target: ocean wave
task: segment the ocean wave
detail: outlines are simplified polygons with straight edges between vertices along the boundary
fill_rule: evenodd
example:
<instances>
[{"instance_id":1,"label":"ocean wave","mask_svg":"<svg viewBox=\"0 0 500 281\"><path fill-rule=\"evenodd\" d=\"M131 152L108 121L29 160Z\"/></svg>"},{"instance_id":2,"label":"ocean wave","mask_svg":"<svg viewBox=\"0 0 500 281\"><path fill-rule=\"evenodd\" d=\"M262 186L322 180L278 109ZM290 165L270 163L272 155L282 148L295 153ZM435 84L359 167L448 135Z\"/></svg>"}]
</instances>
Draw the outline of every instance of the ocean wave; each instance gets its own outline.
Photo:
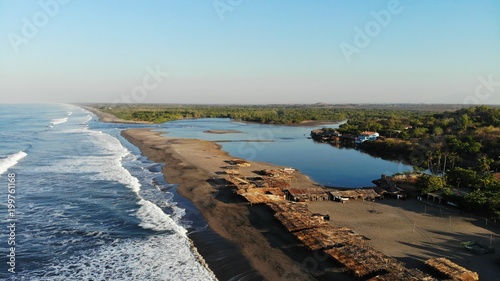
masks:
<instances>
[{"instance_id":1,"label":"ocean wave","mask_svg":"<svg viewBox=\"0 0 500 281\"><path fill-rule=\"evenodd\" d=\"M135 212L135 216L140 220L139 226L145 229L157 231L175 230L176 232L185 234L187 230L181 226L180 221L185 214L185 210L176 206L171 202L172 198L168 198L164 193L155 188L152 189L142 190L142 186L138 178L132 175L123 165L123 161L140 166L141 163L137 161L138 156L134 155L126 148L122 145L118 139L106 133L85 128L72 129L66 130L57 133L70 133L83 134L80 140L87 139L86 145L89 147L84 147L77 145L78 149L96 151L97 155L71 157L58 160L57 162L52 162L52 166L42 166L35 168L36 172L42 173L54 171L71 174L77 172L92 180L100 180L117 182L127 187L135 193L138 199L139 209ZM146 177L156 174L145 169L141 169ZM172 210L171 216L163 211L161 207L165 207ZM160 201L164 201L167 206L159 207Z\"/></svg>"},{"instance_id":2,"label":"ocean wave","mask_svg":"<svg viewBox=\"0 0 500 281\"><path fill-rule=\"evenodd\" d=\"M84 121L81 123L86 124L92 120L92 116L90 115L86 115Z\"/></svg>"},{"instance_id":3,"label":"ocean wave","mask_svg":"<svg viewBox=\"0 0 500 281\"><path fill-rule=\"evenodd\" d=\"M20 274L16 276L20 281L29 278L40 278L44 280L143 280L188 280L213 281L217 280L214 274L205 266L202 258L187 240L174 234L162 234L138 239L117 239L99 246L95 249L82 252L68 259L61 260L55 259L51 265L39 270L30 272L27 276ZM170 245L167 247L159 247L159 245Z\"/></svg>"},{"instance_id":4,"label":"ocean wave","mask_svg":"<svg viewBox=\"0 0 500 281\"><path fill-rule=\"evenodd\" d=\"M7 171L10 168L14 166L23 158L27 156L27 152L26 154L24 151L19 151L19 152L12 154L3 159L0 159L0 175L1 175Z\"/></svg>"},{"instance_id":5,"label":"ocean wave","mask_svg":"<svg viewBox=\"0 0 500 281\"><path fill-rule=\"evenodd\" d=\"M132 155L130 151L121 144L118 139L99 131L98 133L100 140L99 145L107 151L112 152L115 158L110 157L109 162L101 167L100 173L97 174L96 177L106 177L106 179L120 182L135 192L139 200L138 204L141 206L136 212L136 216L140 221L139 226L145 229L157 231L169 231L173 230L177 233L186 237L187 229L181 226L180 221L185 214L185 209L177 207L175 202L171 202L172 198L163 197L164 193L161 192L163 204L164 204L173 211L171 215L165 213L155 198L159 199L158 195L148 194L151 192L160 192L156 188L149 190L141 190L142 186L137 177L133 176L123 165L123 160L130 162L135 162L139 156ZM142 169L145 173L148 169Z\"/></svg>"},{"instance_id":6,"label":"ocean wave","mask_svg":"<svg viewBox=\"0 0 500 281\"><path fill-rule=\"evenodd\" d=\"M51 121L51 125L56 125L64 123L68 121L68 117L63 117L65 118L52 119Z\"/></svg>"},{"instance_id":7,"label":"ocean wave","mask_svg":"<svg viewBox=\"0 0 500 281\"><path fill-rule=\"evenodd\" d=\"M141 198L139 202L141 206L137 212L137 216L141 221L140 226L145 229L150 229L156 231L169 231L173 230L180 235L186 237L187 230L176 223L173 218L163 212L163 210L155 204L147 200Z\"/></svg>"}]
</instances>

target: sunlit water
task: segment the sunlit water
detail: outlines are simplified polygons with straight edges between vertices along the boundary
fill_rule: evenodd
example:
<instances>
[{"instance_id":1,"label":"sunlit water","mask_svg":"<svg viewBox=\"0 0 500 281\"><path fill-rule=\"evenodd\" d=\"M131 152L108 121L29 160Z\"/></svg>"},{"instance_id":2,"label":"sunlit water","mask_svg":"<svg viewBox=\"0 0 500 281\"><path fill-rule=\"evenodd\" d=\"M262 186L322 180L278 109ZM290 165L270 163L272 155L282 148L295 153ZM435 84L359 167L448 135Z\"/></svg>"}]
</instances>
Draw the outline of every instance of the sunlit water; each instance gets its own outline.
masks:
<instances>
[{"instance_id":1,"label":"sunlit water","mask_svg":"<svg viewBox=\"0 0 500 281\"><path fill-rule=\"evenodd\" d=\"M250 124L238 122L232 122L228 119L201 119L197 120L186 120L171 122L164 125L162 131L169 132L168 136L175 136L213 140L231 141L229 142L219 142L231 155L257 161L266 162L295 168L308 175L317 182L324 185L343 187L362 187L373 186L372 180L380 178L381 174L394 174L412 170L412 167L401 163L393 162L374 157L353 148L338 148L327 144L319 143L307 138L312 130L324 127L337 127L339 124L334 124L311 127L281 126L272 125ZM203 133L207 130L236 130L243 133L219 134L213 134ZM262 141L271 141L269 142L245 142L241 140Z\"/></svg>"},{"instance_id":2,"label":"sunlit water","mask_svg":"<svg viewBox=\"0 0 500 281\"><path fill-rule=\"evenodd\" d=\"M202 265L187 236L187 230L196 227L187 219L184 208L178 207L173 193L159 190L169 185L162 181L159 165L139 156L139 152L121 139L115 125L100 123L88 112L77 107L68 105L45 105L41 106L15 105L0 105L0 112L0 182L3 187L0 191L2 219L0 229L0 279L17 280L214 280L213 274ZM10 173L16 173L15 220L7 220L7 180ZM8 237L13 235L6 226L15 223L15 244L9 246ZM15 264L8 264L10 251L10 247L15 247Z\"/></svg>"},{"instance_id":3,"label":"sunlit water","mask_svg":"<svg viewBox=\"0 0 500 281\"><path fill-rule=\"evenodd\" d=\"M163 180L161 165L149 161L140 155L140 151L121 137L120 132L126 128L151 127L160 131L169 132L169 136L195 138L218 141L232 155L252 160L268 162L296 168L321 184L348 187L372 186L371 181L384 173L389 174L411 170L408 166L375 158L354 149L339 149L326 144L318 144L307 138L311 130L319 127L294 127L239 123L224 119L185 120L156 125L111 124L99 122L93 114L76 106L58 104L54 105L0 105L0 182L3 187L0 193L0 209L2 213L0 229L0 280L215 280L214 275L201 262L187 235L187 231L202 231L207 224L186 200L178 196L173 187ZM9 173L16 173L15 220L8 220L7 186ZM237 134L208 134L203 131L216 129L242 131ZM8 245L8 237L12 235L7 226L15 222L15 245ZM10 247L15 247L15 268L8 264ZM265 142L243 142L248 140Z\"/></svg>"}]
</instances>

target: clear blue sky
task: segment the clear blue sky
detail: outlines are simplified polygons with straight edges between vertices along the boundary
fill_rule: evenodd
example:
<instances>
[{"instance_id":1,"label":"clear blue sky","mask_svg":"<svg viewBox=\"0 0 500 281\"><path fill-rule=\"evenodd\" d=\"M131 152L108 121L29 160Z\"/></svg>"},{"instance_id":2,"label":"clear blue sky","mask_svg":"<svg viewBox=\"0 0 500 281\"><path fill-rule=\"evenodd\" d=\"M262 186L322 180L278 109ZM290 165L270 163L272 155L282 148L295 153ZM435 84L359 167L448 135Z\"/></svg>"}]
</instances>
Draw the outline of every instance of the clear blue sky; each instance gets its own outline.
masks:
<instances>
[{"instance_id":1,"label":"clear blue sky","mask_svg":"<svg viewBox=\"0 0 500 281\"><path fill-rule=\"evenodd\" d=\"M0 102L113 102L117 101L181 103L446 103L480 102L486 104L500 104L500 0L471 1L450 0L436 1L415 0L329 1L214 0L140 1L52 0L22 1L0 0ZM374 14L390 15L390 20L376 22ZM149 72L157 72L155 80ZM361 40L366 35L369 42Z\"/></svg>"}]
</instances>

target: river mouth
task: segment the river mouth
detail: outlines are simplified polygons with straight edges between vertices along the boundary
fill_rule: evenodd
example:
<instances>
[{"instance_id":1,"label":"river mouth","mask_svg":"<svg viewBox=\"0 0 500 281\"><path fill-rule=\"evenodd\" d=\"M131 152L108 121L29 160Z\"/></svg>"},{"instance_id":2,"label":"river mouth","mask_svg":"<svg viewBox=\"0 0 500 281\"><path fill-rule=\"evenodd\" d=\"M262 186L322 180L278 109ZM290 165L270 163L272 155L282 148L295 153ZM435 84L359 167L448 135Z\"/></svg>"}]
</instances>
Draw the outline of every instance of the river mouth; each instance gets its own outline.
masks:
<instances>
[{"instance_id":1,"label":"river mouth","mask_svg":"<svg viewBox=\"0 0 500 281\"><path fill-rule=\"evenodd\" d=\"M230 119L218 118L211 119L193 119L176 121L160 124L157 130L164 133L168 132L171 137L193 138L217 142L221 145L223 150L234 156L253 161L265 162L277 165L292 167L307 175L313 180L322 185L351 188L374 187L372 180L377 179L383 174L389 175L411 171L413 167L403 162L388 160L374 156L353 148L337 147L324 143L320 143L308 138L312 130L323 128L328 125L324 124L313 126L289 126L234 122ZM204 132L211 131L237 131L243 133L233 134L208 134ZM329 124L331 128L336 128L341 124ZM400 159L400 155L394 155L393 159Z\"/></svg>"}]
</instances>

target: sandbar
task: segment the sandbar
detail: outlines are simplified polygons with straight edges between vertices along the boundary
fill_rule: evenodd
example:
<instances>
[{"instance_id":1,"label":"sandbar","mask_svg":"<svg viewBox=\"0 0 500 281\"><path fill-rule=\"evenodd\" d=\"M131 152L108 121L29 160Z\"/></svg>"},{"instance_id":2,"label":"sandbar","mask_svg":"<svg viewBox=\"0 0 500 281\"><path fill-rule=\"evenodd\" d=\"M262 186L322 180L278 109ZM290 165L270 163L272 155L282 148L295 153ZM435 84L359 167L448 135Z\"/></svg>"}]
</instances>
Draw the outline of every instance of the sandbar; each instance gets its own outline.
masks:
<instances>
[{"instance_id":1,"label":"sandbar","mask_svg":"<svg viewBox=\"0 0 500 281\"><path fill-rule=\"evenodd\" d=\"M236 130L217 130L213 129L211 130L205 130L204 133L211 134L228 134L243 133L243 132Z\"/></svg>"},{"instance_id":2,"label":"sandbar","mask_svg":"<svg viewBox=\"0 0 500 281\"><path fill-rule=\"evenodd\" d=\"M271 215L255 208L249 208L248 204L240 200L239 202L231 195L225 193L225 189L219 189L216 182L210 180L217 177L221 166L227 166L225 161L233 159L228 153L224 152L218 144L203 140L172 138L161 136L160 132L154 132L148 129L130 129L121 132L125 138L140 149L143 154L153 161L166 164L163 168L163 173L167 182L178 185L177 191L192 202L208 222L209 227L224 238L236 244L255 270L259 272L266 280L282 280L284 274L291 280L319 280L307 272L304 264L299 263L281 250L285 247L292 247L302 248L297 243L290 245L290 238L280 236L276 239L268 239L266 229L259 229L253 226L253 221L260 221L267 218L271 218L271 225L267 225L266 228L277 228L281 227ZM276 168L276 166L267 163L253 162L251 167L242 167L240 171L245 172L257 170ZM295 184L314 184L307 176L299 175ZM301 256L294 251L294 255Z\"/></svg>"},{"instance_id":3,"label":"sandbar","mask_svg":"<svg viewBox=\"0 0 500 281\"><path fill-rule=\"evenodd\" d=\"M352 276L342 272L342 268L330 261L329 265L320 264L312 270L308 266L307 262L313 255L289 235L264 206L251 206L243 200L238 198L218 180L222 167L227 165L227 161L235 158L221 150L221 146L213 142L201 140L165 137L148 129L131 129L121 132L124 137L139 148L143 154L153 161L165 164L162 171L167 182L178 185L178 193L192 201L208 223L211 229L237 246L253 267L257 271L267 280L283 280L284 276L289 280L354 280ZM429 257L445 257L470 270L478 272L481 280L495 280L500 274L500 245L499 226L494 222L488 222L427 201L420 201L413 198L407 200L385 199L375 202L351 200L345 204L329 201L307 203L312 212L331 215L330 223L335 226L346 226L369 238L371 247L387 255L394 257L403 262L410 268L426 269L423 262ZM460 247L460 242L475 240L492 245L497 249L497 253L485 255L475 255ZM284 168L279 166L258 162L251 162L251 167L242 167L237 170L243 174L250 174L256 170ZM297 171L291 187L311 187L319 185Z\"/></svg>"}]
</instances>

